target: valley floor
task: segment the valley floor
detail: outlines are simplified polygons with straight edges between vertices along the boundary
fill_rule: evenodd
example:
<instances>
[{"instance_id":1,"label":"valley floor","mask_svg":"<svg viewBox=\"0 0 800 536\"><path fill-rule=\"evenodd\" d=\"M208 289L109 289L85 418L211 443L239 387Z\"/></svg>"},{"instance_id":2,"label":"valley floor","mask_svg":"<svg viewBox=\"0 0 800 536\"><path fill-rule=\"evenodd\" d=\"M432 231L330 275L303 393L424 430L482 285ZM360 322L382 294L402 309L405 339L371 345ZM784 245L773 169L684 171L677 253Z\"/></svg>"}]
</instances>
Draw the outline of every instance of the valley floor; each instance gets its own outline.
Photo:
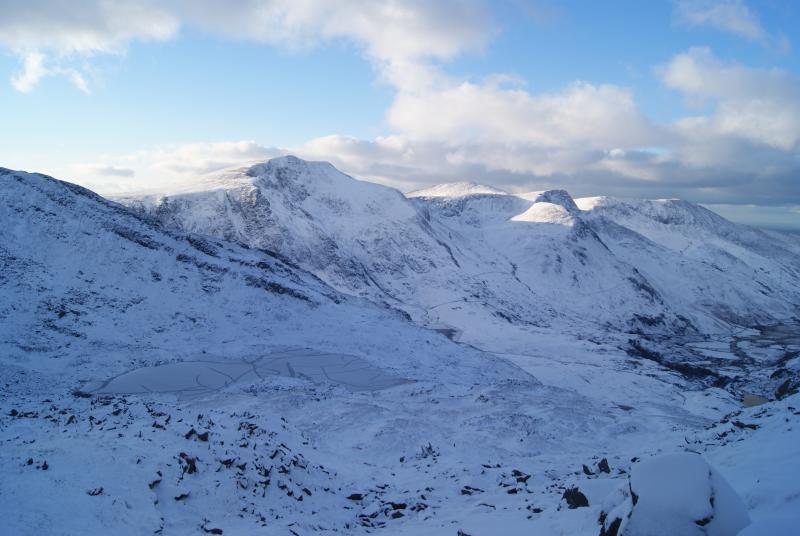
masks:
<instances>
[{"instance_id":1,"label":"valley floor","mask_svg":"<svg viewBox=\"0 0 800 536\"><path fill-rule=\"evenodd\" d=\"M800 400L797 396L747 409L723 388L703 388L652 361L632 358L608 340L584 340L542 331L530 344L508 340L497 354L519 367L518 378L474 384L422 378L361 389L305 374L240 375L237 381L222 381L212 389L182 393L135 392L123 376L101 385L103 378L65 378L57 391L47 387L47 378L10 366L3 368L0 427L0 512L8 534L286 534L379 532L386 534L599 534L598 518L603 501L617 486L624 485L634 459L687 450L702 453L743 497L753 521L795 516L800 506L800 473L795 462L800 454ZM561 496L575 486L587 497L589 506L571 509ZM231 374L243 362L215 357L217 374ZM207 373L188 361L186 371L199 379ZM116 382L130 393L112 392ZM752 333L747 340L760 348ZM782 343L796 343L790 334Z\"/></svg>"}]
</instances>

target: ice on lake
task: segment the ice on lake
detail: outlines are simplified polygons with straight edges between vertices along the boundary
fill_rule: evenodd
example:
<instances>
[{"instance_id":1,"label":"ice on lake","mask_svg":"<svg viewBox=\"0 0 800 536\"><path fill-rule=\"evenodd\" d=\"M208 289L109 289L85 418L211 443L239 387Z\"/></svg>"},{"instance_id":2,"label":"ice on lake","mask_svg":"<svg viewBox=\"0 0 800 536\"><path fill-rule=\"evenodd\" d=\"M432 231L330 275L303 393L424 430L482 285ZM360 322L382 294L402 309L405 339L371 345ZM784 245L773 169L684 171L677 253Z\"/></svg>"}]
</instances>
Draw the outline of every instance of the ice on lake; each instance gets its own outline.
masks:
<instances>
[{"instance_id":1,"label":"ice on lake","mask_svg":"<svg viewBox=\"0 0 800 536\"><path fill-rule=\"evenodd\" d=\"M83 390L93 394L125 394L174 393L186 397L198 396L219 390L236 382L255 381L276 375L304 379L317 384L335 384L343 386L352 391L368 391L385 389L408 382L407 381L371 364L361 357L343 354L325 353L307 349L294 349L269 355L249 361L214 361L208 360L186 361L131 370L103 382L98 382L85 386Z\"/></svg>"}]
</instances>

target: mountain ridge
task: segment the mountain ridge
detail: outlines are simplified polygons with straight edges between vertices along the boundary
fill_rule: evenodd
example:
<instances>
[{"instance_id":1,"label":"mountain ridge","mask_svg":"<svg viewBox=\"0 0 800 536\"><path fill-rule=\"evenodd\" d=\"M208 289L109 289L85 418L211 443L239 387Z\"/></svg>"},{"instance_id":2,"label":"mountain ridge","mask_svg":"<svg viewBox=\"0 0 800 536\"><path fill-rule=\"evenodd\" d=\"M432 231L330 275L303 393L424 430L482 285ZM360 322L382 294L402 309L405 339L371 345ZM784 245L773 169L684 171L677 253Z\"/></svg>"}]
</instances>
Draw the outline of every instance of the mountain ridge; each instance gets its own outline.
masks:
<instances>
[{"instance_id":1,"label":"mountain ridge","mask_svg":"<svg viewBox=\"0 0 800 536\"><path fill-rule=\"evenodd\" d=\"M564 189L514 194L472 183L449 183L404 195L390 188L355 180L324 163L308 163L295 157L283 157L221 176L236 183L249 181L247 188L222 188L227 194L198 193L187 195L120 199L166 227L175 227L256 245L272 245L288 258L304 259L301 264L339 290L394 304L420 320L420 310L448 300L469 299L472 274L496 270L504 264L510 273L533 262L540 267L527 275L526 284L532 290L540 282L565 288L587 287L577 292L609 292L594 282L586 266L612 270L605 281L629 281L619 287L626 295L619 314L631 308L624 303L642 303L617 325L629 325L638 317L671 317L673 327L687 319L702 331L718 329L727 321L765 321L773 309L789 317L786 299L757 297L758 290L747 290L747 299L756 304L757 313L749 320L729 315L716 302L719 296L676 296L665 303L658 288L670 287L664 274L650 269L632 253L606 246L622 233L633 232L636 240L659 244L662 265L681 264L685 251L674 250L642 221L652 221L677 228L693 223L717 241L713 258L691 259L715 271L725 258L735 264L760 263L759 290L783 286L796 301L797 295L785 283L800 280L800 273L790 267L795 251L781 245L778 262L768 261L779 240L732 223L702 207L683 201L624 201L607 198L585 198L576 202ZM493 313L533 319L535 323L550 322L565 314L576 316L582 311L554 298L530 297L550 312L543 315L516 299L510 299L486 281ZM753 286L740 273L735 285ZM598 259L583 259L587 246ZM566 270L572 280L554 276ZM602 321L616 321L610 312ZM214 214L199 219L196 214ZM775 297L777 290L765 291ZM716 235L707 229L716 226Z\"/></svg>"}]
</instances>

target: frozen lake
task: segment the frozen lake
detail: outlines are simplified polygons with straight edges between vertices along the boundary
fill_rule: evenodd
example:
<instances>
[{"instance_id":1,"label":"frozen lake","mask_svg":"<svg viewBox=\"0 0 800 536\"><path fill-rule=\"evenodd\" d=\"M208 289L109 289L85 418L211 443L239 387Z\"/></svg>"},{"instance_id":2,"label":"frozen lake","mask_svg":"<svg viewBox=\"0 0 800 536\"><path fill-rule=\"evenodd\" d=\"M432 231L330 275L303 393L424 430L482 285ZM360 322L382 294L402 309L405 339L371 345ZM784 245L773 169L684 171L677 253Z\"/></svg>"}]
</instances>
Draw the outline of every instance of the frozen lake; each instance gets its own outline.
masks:
<instances>
[{"instance_id":1,"label":"frozen lake","mask_svg":"<svg viewBox=\"0 0 800 536\"><path fill-rule=\"evenodd\" d=\"M317 384L334 384L341 385L352 391L368 391L385 389L408 382L373 365L362 358L350 355L319 352L308 349L294 349L276 353L250 361L215 361L209 360L187 361L131 370L103 382L95 382L84 386L83 391L94 394L124 394L175 393L187 398L214 392L239 381L256 381L274 375L305 379Z\"/></svg>"}]
</instances>

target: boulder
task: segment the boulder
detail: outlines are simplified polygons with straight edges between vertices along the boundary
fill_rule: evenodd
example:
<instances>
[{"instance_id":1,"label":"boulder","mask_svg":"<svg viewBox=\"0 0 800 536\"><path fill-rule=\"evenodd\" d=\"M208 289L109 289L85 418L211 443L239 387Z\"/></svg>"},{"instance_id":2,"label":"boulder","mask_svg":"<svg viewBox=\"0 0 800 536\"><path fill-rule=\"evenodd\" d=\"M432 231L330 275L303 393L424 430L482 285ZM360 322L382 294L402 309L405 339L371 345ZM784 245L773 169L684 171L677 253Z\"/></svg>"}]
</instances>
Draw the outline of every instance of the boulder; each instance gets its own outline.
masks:
<instances>
[{"instance_id":1,"label":"boulder","mask_svg":"<svg viewBox=\"0 0 800 536\"><path fill-rule=\"evenodd\" d=\"M574 509L582 507L588 507L589 503L587 497L576 487L575 487L565 490L562 496L562 500L566 501L569 509Z\"/></svg>"},{"instance_id":2,"label":"boulder","mask_svg":"<svg viewBox=\"0 0 800 536\"><path fill-rule=\"evenodd\" d=\"M600 517L600 536L655 536L668 534L672 536L722 536L735 535L750 523L745 505L736 493L718 472L709 465L701 455L693 453L679 453L654 457L633 465L627 482L606 498Z\"/></svg>"}]
</instances>

